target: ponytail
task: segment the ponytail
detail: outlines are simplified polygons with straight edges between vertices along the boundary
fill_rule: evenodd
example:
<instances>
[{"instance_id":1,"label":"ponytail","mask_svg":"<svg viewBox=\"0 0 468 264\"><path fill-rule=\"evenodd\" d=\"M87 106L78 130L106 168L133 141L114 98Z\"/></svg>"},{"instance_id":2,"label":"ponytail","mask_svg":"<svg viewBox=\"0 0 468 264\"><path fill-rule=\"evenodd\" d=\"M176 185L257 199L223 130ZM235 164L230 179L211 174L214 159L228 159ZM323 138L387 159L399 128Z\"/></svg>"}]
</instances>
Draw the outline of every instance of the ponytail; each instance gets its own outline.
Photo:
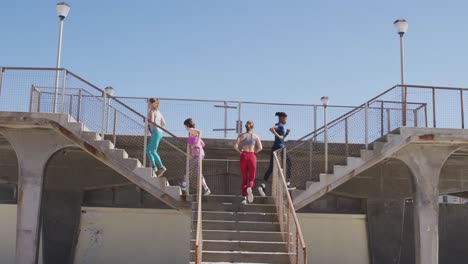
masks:
<instances>
[{"instance_id":1,"label":"ponytail","mask_svg":"<svg viewBox=\"0 0 468 264\"><path fill-rule=\"evenodd\" d=\"M246 122L245 127L247 132L251 132L249 131L253 130L254 126L254 122L251 120L250 120Z\"/></svg>"},{"instance_id":2,"label":"ponytail","mask_svg":"<svg viewBox=\"0 0 468 264\"><path fill-rule=\"evenodd\" d=\"M282 117L287 117L287 114L284 112L276 112L275 116Z\"/></svg>"}]
</instances>

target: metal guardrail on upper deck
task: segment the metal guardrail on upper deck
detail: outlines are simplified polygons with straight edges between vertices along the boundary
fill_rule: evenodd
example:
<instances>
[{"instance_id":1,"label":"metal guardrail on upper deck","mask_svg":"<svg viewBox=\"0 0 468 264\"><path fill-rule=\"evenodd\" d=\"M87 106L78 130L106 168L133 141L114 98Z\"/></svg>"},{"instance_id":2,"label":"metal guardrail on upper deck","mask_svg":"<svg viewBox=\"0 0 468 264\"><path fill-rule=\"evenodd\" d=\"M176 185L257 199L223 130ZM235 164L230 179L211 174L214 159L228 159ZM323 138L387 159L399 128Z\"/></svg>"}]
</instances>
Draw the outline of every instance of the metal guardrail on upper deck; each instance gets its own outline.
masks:
<instances>
[{"instance_id":1,"label":"metal guardrail on upper deck","mask_svg":"<svg viewBox=\"0 0 468 264\"><path fill-rule=\"evenodd\" d=\"M148 127L149 122L146 115L135 110L86 80L65 69L45 68L3 67L0 70L0 111L57 113L68 114L91 130L100 133L103 138L113 141L118 148L124 148L130 157L139 159L145 166L146 162L146 149L149 134ZM164 164L173 176L169 179L175 184L187 180L188 174L186 160L185 141L179 138L165 128L161 128L166 133L159 147L161 151L171 154L164 159ZM60 81L57 87L55 81L58 75Z\"/></svg>"},{"instance_id":2,"label":"metal guardrail on upper deck","mask_svg":"<svg viewBox=\"0 0 468 264\"><path fill-rule=\"evenodd\" d=\"M333 165L341 165L346 164L346 157L350 156L359 157L361 149L369 149L372 142L403 126L414 127L465 128L465 112L468 110L464 99L468 89L464 88L438 87L414 85L396 85L358 107L329 122L324 122L327 124L288 144L288 154L293 165L290 171L294 183L301 188L305 188L305 181L318 181L320 173L328 173L333 169Z\"/></svg>"}]
</instances>

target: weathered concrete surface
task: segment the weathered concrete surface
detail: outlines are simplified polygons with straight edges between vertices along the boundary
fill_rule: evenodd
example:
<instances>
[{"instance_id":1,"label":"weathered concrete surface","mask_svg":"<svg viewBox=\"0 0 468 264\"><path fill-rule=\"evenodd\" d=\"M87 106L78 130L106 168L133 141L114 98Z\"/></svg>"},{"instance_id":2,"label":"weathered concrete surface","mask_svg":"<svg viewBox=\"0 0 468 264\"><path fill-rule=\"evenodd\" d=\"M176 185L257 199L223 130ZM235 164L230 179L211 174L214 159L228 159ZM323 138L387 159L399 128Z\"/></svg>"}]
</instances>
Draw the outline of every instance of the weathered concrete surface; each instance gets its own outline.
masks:
<instances>
[{"instance_id":1,"label":"weathered concrete surface","mask_svg":"<svg viewBox=\"0 0 468 264\"><path fill-rule=\"evenodd\" d=\"M413 211L414 211L412 202L410 201L403 206L403 201L395 200L381 200L375 199L368 202L367 217L369 235L371 259L374 264L415 264ZM468 263L468 252L465 247L468 243L468 207L463 205L449 204L439 204L439 264Z\"/></svg>"},{"instance_id":2,"label":"weathered concrete surface","mask_svg":"<svg viewBox=\"0 0 468 264\"><path fill-rule=\"evenodd\" d=\"M43 190L43 184L45 167L49 158L58 150L65 147L70 146L70 142L64 138L58 137L52 130L37 130L13 129L3 128L0 131L13 147L18 158L19 175L17 223L16 263L21 264L34 264L38 261L40 229L41 202Z\"/></svg>"},{"instance_id":3,"label":"weathered concrete surface","mask_svg":"<svg viewBox=\"0 0 468 264\"><path fill-rule=\"evenodd\" d=\"M439 259L439 233L438 229L439 211L439 206L438 202L439 194L439 178L442 167L449 157L459 146L455 145L439 145L415 144L407 147L397 152L393 156L403 161L410 169L412 173L414 196L414 214L415 238L416 264L437 264Z\"/></svg>"}]
</instances>

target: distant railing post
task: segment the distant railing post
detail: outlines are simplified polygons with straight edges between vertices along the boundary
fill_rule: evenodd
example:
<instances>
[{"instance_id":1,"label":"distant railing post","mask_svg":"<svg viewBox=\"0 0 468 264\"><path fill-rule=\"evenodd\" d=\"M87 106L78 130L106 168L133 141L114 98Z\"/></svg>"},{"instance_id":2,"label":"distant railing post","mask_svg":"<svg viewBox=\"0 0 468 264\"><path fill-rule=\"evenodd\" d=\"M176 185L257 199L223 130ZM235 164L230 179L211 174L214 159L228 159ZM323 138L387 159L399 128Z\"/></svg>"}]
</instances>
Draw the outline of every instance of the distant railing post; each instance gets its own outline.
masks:
<instances>
[{"instance_id":1,"label":"distant railing post","mask_svg":"<svg viewBox=\"0 0 468 264\"><path fill-rule=\"evenodd\" d=\"M365 105L365 149L368 149L368 120L368 102L366 102Z\"/></svg>"},{"instance_id":2,"label":"distant railing post","mask_svg":"<svg viewBox=\"0 0 468 264\"><path fill-rule=\"evenodd\" d=\"M348 157L349 155L349 149L348 128L348 118L345 118L344 123L345 121L345 156Z\"/></svg>"},{"instance_id":3,"label":"distant railing post","mask_svg":"<svg viewBox=\"0 0 468 264\"><path fill-rule=\"evenodd\" d=\"M324 172L326 174L328 174L328 131L327 112L327 107L325 104L324 109L324 167L325 165Z\"/></svg>"},{"instance_id":4,"label":"distant railing post","mask_svg":"<svg viewBox=\"0 0 468 264\"><path fill-rule=\"evenodd\" d=\"M460 98L461 114L461 128L464 129L464 104L463 99L464 101L463 89L460 89Z\"/></svg>"},{"instance_id":5,"label":"distant railing post","mask_svg":"<svg viewBox=\"0 0 468 264\"><path fill-rule=\"evenodd\" d=\"M238 119L236 125L236 129L238 134L241 134L242 132L242 128L241 111L241 104L239 101L238 106Z\"/></svg>"},{"instance_id":6,"label":"distant railing post","mask_svg":"<svg viewBox=\"0 0 468 264\"><path fill-rule=\"evenodd\" d=\"M437 127L436 122L436 102L435 95L436 97L435 92L435 87L433 87L432 90L432 101L433 123L433 127L435 128Z\"/></svg>"},{"instance_id":7,"label":"distant railing post","mask_svg":"<svg viewBox=\"0 0 468 264\"><path fill-rule=\"evenodd\" d=\"M113 143L115 147L116 144L116 132L117 116L117 112L114 108L114 115L113 130Z\"/></svg>"},{"instance_id":8,"label":"distant railing post","mask_svg":"<svg viewBox=\"0 0 468 264\"><path fill-rule=\"evenodd\" d=\"M391 129L391 118L390 113L391 113L390 109L386 109L387 113L387 133L390 133Z\"/></svg>"},{"instance_id":9,"label":"distant railing post","mask_svg":"<svg viewBox=\"0 0 468 264\"><path fill-rule=\"evenodd\" d=\"M70 95L69 98L70 102L69 100L69 115L72 116L73 112L72 114L73 110L73 95Z\"/></svg>"},{"instance_id":10,"label":"distant railing post","mask_svg":"<svg viewBox=\"0 0 468 264\"><path fill-rule=\"evenodd\" d=\"M40 112L41 110L41 102L42 92L40 91L38 91L38 95L37 106L37 112Z\"/></svg>"},{"instance_id":11,"label":"distant railing post","mask_svg":"<svg viewBox=\"0 0 468 264\"><path fill-rule=\"evenodd\" d=\"M417 111L419 110L413 110L414 120L414 127L418 127L418 122Z\"/></svg>"},{"instance_id":12,"label":"distant railing post","mask_svg":"<svg viewBox=\"0 0 468 264\"><path fill-rule=\"evenodd\" d=\"M402 126L406 126L407 122L407 115L406 111L407 107L407 87L406 85L402 85L402 119Z\"/></svg>"},{"instance_id":13,"label":"distant railing post","mask_svg":"<svg viewBox=\"0 0 468 264\"><path fill-rule=\"evenodd\" d=\"M1 96L2 86L3 73L5 69L2 67L0 67L0 94Z\"/></svg>"},{"instance_id":14,"label":"distant railing post","mask_svg":"<svg viewBox=\"0 0 468 264\"><path fill-rule=\"evenodd\" d=\"M187 196L190 195L190 146L191 145L187 144L186 151L186 173L185 177L186 187L186 192Z\"/></svg>"},{"instance_id":15,"label":"distant railing post","mask_svg":"<svg viewBox=\"0 0 468 264\"><path fill-rule=\"evenodd\" d=\"M227 103L228 102L224 101L224 107L225 105L224 110L224 138L227 138L227 126L228 112Z\"/></svg>"},{"instance_id":16,"label":"distant railing post","mask_svg":"<svg viewBox=\"0 0 468 264\"><path fill-rule=\"evenodd\" d=\"M33 99L34 89L35 89L34 85L31 85L30 100L29 108L29 112L32 112L33 104Z\"/></svg>"},{"instance_id":17,"label":"distant railing post","mask_svg":"<svg viewBox=\"0 0 468 264\"><path fill-rule=\"evenodd\" d=\"M62 77L62 83L61 100L61 113L65 113L65 87L67 72L67 70L63 70Z\"/></svg>"},{"instance_id":18,"label":"distant railing post","mask_svg":"<svg viewBox=\"0 0 468 264\"><path fill-rule=\"evenodd\" d=\"M283 173L286 177L287 173L287 151L286 147L284 148L283 149Z\"/></svg>"},{"instance_id":19,"label":"distant railing post","mask_svg":"<svg viewBox=\"0 0 468 264\"><path fill-rule=\"evenodd\" d=\"M149 124L148 115L145 115L144 121L145 121L144 135L143 152L143 156L142 158L143 162L143 166L146 167L146 162L147 156L146 158L147 146L148 138L149 128ZM146 99L146 102L148 106L149 104L149 99Z\"/></svg>"},{"instance_id":20,"label":"distant railing post","mask_svg":"<svg viewBox=\"0 0 468 264\"><path fill-rule=\"evenodd\" d=\"M425 126L427 129L428 125L428 117L427 108L427 104L424 104L424 110L425 122Z\"/></svg>"},{"instance_id":21,"label":"distant railing post","mask_svg":"<svg viewBox=\"0 0 468 264\"><path fill-rule=\"evenodd\" d=\"M314 105L313 108L314 122L314 126L313 131L316 131L317 129L317 105ZM316 141L316 137L314 137L314 141Z\"/></svg>"},{"instance_id":22,"label":"distant railing post","mask_svg":"<svg viewBox=\"0 0 468 264\"><path fill-rule=\"evenodd\" d=\"M383 138L384 134L384 103L385 102L381 101L381 110L380 108L381 112L380 110L381 114L380 112L381 116L381 135Z\"/></svg>"},{"instance_id":23,"label":"distant railing post","mask_svg":"<svg viewBox=\"0 0 468 264\"><path fill-rule=\"evenodd\" d=\"M81 107L82 93L82 89L79 89L78 96L77 114L77 122L80 122L81 111Z\"/></svg>"},{"instance_id":24,"label":"distant railing post","mask_svg":"<svg viewBox=\"0 0 468 264\"><path fill-rule=\"evenodd\" d=\"M104 140L105 130L105 122L106 104L106 99L107 97L106 92L103 91L102 94L103 99L102 101L102 105L101 122L101 136L102 140Z\"/></svg>"}]
</instances>

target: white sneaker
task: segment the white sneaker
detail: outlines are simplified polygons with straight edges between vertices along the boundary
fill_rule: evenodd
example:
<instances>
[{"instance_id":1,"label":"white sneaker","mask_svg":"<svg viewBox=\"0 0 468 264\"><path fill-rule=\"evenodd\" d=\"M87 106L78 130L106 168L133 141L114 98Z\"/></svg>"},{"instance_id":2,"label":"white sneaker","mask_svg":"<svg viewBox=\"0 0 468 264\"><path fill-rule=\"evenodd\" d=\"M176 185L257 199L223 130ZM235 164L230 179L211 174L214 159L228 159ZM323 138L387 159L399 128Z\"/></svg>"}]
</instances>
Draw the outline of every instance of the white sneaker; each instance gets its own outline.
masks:
<instances>
[{"instance_id":1,"label":"white sneaker","mask_svg":"<svg viewBox=\"0 0 468 264\"><path fill-rule=\"evenodd\" d=\"M244 196L244 198L241 203L243 205L247 205L248 203L247 204L247 200Z\"/></svg>"},{"instance_id":2,"label":"white sneaker","mask_svg":"<svg viewBox=\"0 0 468 264\"><path fill-rule=\"evenodd\" d=\"M209 188L206 188L204 191L203 196L207 196L211 194L211 192Z\"/></svg>"},{"instance_id":3,"label":"white sneaker","mask_svg":"<svg viewBox=\"0 0 468 264\"><path fill-rule=\"evenodd\" d=\"M252 188L248 187L247 190L247 201L250 203L252 203L254 199L253 192L252 193Z\"/></svg>"},{"instance_id":4,"label":"white sneaker","mask_svg":"<svg viewBox=\"0 0 468 264\"><path fill-rule=\"evenodd\" d=\"M167 168L163 167L161 168L160 169L158 174L157 172L157 177L161 177L167 170Z\"/></svg>"},{"instance_id":5,"label":"white sneaker","mask_svg":"<svg viewBox=\"0 0 468 264\"><path fill-rule=\"evenodd\" d=\"M153 169L152 167L152 172L151 177L156 178L154 177L158 177L157 174L158 171L156 167L154 167Z\"/></svg>"},{"instance_id":6,"label":"white sneaker","mask_svg":"<svg viewBox=\"0 0 468 264\"><path fill-rule=\"evenodd\" d=\"M294 186L289 182L287 182L287 186L289 191L296 190L296 187Z\"/></svg>"},{"instance_id":7,"label":"white sneaker","mask_svg":"<svg viewBox=\"0 0 468 264\"><path fill-rule=\"evenodd\" d=\"M262 197L266 197L265 190L265 186L263 183L262 185L258 187L258 190L260 194Z\"/></svg>"},{"instance_id":8,"label":"white sneaker","mask_svg":"<svg viewBox=\"0 0 468 264\"><path fill-rule=\"evenodd\" d=\"M184 180L180 185L180 187L182 191L186 191L187 189L187 184Z\"/></svg>"}]
</instances>

